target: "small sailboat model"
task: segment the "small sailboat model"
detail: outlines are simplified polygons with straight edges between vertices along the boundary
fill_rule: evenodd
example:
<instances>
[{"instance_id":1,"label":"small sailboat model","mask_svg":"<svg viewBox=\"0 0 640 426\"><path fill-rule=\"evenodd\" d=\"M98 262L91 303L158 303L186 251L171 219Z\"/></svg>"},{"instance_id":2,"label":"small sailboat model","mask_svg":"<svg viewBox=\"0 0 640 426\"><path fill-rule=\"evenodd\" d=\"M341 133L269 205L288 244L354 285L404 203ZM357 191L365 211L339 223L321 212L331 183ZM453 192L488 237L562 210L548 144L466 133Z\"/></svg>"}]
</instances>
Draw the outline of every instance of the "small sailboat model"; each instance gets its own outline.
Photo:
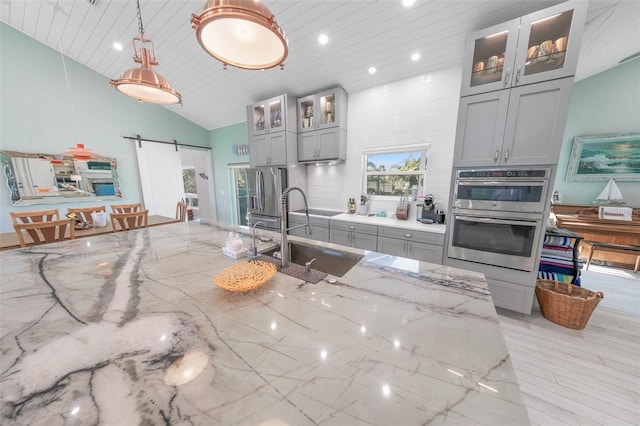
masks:
<instances>
[{"instance_id":1,"label":"small sailboat model","mask_svg":"<svg viewBox=\"0 0 640 426\"><path fill-rule=\"evenodd\" d=\"M593 203L597 205L624 205L625 203L621 191L613 179L610 179L605 187L595 199Z\"/></svg>"}]
</instances>

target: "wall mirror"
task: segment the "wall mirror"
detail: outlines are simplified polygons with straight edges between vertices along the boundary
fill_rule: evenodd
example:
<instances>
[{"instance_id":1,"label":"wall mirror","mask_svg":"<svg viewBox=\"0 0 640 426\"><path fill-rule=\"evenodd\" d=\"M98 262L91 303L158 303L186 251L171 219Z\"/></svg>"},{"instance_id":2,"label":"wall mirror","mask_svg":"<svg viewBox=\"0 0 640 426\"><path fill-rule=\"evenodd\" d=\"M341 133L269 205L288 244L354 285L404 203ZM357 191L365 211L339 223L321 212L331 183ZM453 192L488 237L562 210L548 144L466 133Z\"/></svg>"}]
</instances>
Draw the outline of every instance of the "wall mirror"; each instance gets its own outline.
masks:
<instances>
[{"instance_id":1,"label":"wall mirror","mask_svg":"<svg viewBox=\"0 0 640 426\"><path fill-rule=\"evenodd\" d=\"M88 161L79 161L70 156L34 153L26 153L11 151L0 151L0 155L5 182L9 191L12 205L56 204L61 203L110 200L122 199L116 159L107 157L95 157Z\"/></svg>"}]
</instances>

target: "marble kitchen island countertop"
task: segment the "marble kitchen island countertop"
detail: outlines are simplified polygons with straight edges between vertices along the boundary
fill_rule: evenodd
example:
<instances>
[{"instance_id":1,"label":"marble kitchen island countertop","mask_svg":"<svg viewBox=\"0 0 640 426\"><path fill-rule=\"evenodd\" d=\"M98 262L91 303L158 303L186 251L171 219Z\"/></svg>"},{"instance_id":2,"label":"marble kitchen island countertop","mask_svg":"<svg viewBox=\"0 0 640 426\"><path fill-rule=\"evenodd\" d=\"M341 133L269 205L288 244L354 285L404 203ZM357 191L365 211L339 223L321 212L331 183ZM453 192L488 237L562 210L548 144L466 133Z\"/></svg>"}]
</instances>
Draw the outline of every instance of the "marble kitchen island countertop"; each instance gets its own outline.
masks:
<instances>
[{"instance_id":1,"label":"marble kitchen island countertop","mask_svg":"<svg viewBox=\"0 0 640 426\"><path fill-rule=\"evenodd\" d=\"M2 334L0 360L0 418L2 425L135 425L139 424L302 425L308 424L373 425L453 424L520 425L530 423L484 276L474 272L368 252L361 261L334 284L324 281L314 284L278 273L261 288L245 293L230 293L215 286L213 277L227 267L248 259L233 260L220 252L229 232L226 226L182 223L98 236L0 253L0 315Z\"/></svg>"}]
</instances>

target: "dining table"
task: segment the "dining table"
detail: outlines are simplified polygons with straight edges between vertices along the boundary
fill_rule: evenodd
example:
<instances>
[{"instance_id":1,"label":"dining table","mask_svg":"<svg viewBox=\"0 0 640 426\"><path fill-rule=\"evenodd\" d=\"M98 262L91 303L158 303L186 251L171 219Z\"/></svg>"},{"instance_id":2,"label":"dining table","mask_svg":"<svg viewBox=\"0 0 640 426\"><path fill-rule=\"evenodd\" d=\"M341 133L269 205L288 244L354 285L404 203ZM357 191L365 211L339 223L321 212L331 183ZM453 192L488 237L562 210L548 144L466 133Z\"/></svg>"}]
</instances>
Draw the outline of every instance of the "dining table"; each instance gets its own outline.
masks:
<instances>
[{"instance_id":1,"label":"dining table","mask_svg":"<svg viewBox=\"0 0 640 426\"><path fill-rule=\"evenodd\" d=\"M107 234L0 252L0 423L4 425L293 425L529 425L528 415L487 284L481 273L322 242L312 243L328 255L347 252L362 257L347 273L330 273L315 284L303 278L279 272L249 291L228 291L217 284L231 271L257 268L255 258L224 255L227 240L237 235L246 249L254 241L249 228L202 220ZM256 247L262 255L277 246L279 233L260 229ZM288 241L302 243L311 241L291 235ZM251 276L238 273L239 279L250 280Z\"/></svg>"}]
</instances>

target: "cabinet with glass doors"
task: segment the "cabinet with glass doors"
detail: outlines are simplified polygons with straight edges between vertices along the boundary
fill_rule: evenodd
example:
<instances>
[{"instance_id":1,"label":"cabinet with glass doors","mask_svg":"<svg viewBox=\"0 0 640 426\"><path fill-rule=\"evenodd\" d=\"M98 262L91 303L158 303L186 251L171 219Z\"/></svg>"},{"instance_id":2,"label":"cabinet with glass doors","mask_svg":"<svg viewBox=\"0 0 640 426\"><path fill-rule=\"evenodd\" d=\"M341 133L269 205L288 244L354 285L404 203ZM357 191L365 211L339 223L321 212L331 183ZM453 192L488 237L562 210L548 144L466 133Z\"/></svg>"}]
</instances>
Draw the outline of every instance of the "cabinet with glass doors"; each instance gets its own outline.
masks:
<instances>
[{"instance_id":1,"label":"cabinet with glass doors","mask_svg":"<svg viewBox=\"0 0 640 426\"><path fill-rule=\"evenodd\" d=\"M295 161L295 154L290 159L290 150L287 144L294 144L295 132L295 123L292 119L295 115L295 105L289 105L288 96L284 94L247 106L247 117L249 125L250 161L252 167L263 166L278 166L285 165L290 161Z\"/></svg>"},{"instance_id":2,"label":"cabinet with glass doors","mask_svg":"<svg viewBox=\"0 0 640 426\"><path fill-rule=\"evenodd\" d=\"M575 72L587 10L587 2L569 1L474 33L469 36L466 43L461 90L461 96L465 96L572 76Z\"/></svg>"},{"instance_id":3,"label":"cabinet with glass doors","mask_svg":"<svg viewBox=\"0 0 640 426\"><path fill-rule=\"evenodd\" d=\"M297 99L298 160L300 162L307 162L337 160L344 160L346 156L347 97L345 90L337 87Z\"/></svg>"}]
</instances>

